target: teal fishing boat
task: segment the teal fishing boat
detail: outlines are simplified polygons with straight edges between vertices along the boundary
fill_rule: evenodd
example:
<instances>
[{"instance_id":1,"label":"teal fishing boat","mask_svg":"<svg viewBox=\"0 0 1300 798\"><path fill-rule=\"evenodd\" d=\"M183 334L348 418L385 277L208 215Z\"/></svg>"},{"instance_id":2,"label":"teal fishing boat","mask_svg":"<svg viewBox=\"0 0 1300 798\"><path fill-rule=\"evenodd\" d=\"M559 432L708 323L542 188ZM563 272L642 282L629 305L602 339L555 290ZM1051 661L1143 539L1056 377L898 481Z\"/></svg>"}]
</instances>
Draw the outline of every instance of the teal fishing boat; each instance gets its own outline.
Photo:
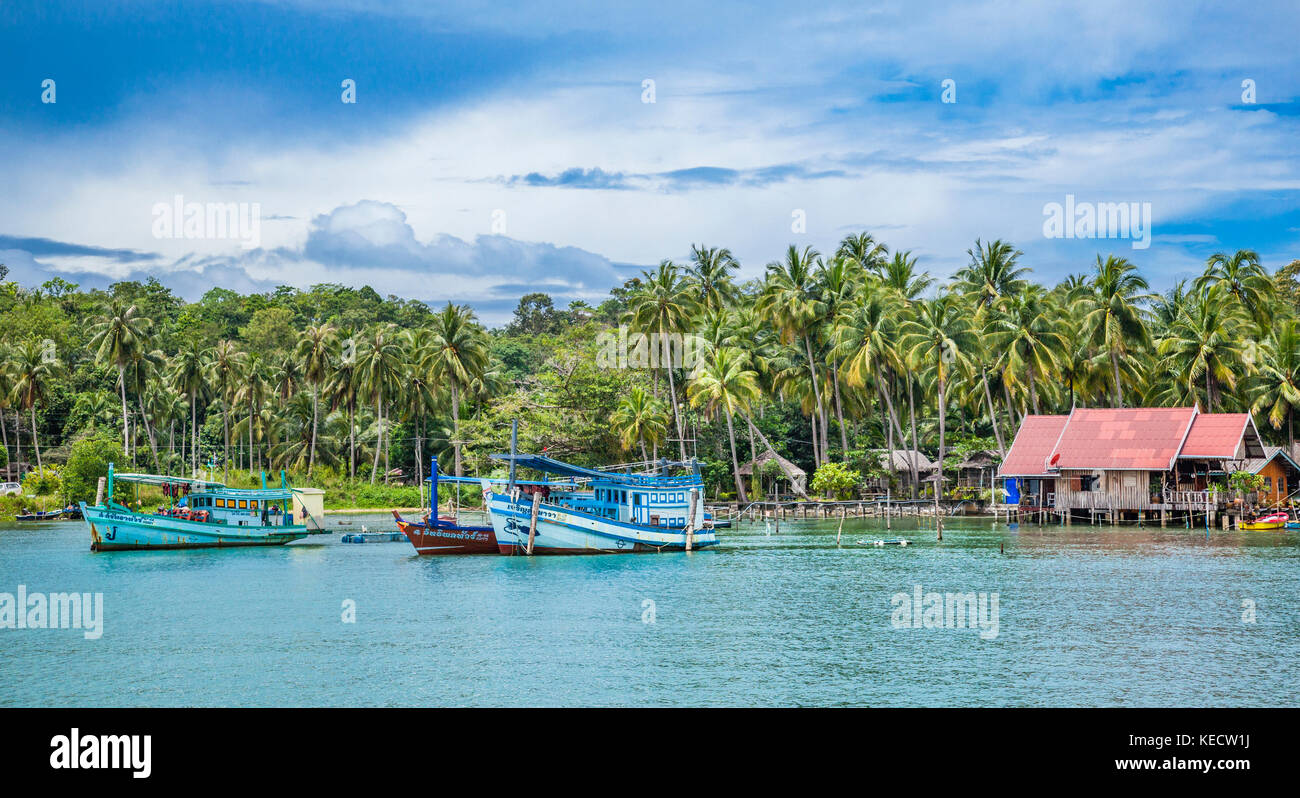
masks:
<instances>
[{"instance_id":1,"label":"teal fishing boat","mask_svg":"<svg viewBox=\"0 0 1300 798\"><path fill-rule=\"evenodd\" d=\"M266 488L266 474L262 474L262 489L232 489L219 482L148 474L116 473L110 463L103 496L95 505L79 504L92 539L91 551L208 548L281 545L307 536L308 528L295 520L292 507L293 493L282 470L279 488ZM160 487L165 504L150 508L143 507L138 497L139 484ZM134 502L124 503L114 496L120 482L136 487Z\"/></svg>"}]
</instances>

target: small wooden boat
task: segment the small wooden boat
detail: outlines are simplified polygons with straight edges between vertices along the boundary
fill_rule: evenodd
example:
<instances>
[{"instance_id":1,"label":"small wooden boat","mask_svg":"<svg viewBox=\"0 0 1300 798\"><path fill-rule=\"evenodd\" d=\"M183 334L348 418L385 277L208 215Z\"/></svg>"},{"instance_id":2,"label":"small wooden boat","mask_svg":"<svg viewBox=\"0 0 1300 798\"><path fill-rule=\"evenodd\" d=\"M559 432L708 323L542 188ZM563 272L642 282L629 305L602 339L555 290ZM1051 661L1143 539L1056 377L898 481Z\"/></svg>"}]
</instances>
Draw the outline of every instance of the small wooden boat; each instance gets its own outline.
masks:
<instances>
[{"instance_id":1,"label":"small wooden boat","mask_svg":"<svg viewBox=\"0 0 1300 798\"><path fill-rule=\"evenodd\" d=\"M408 521L396 510L391 510L398 527L420 555L451 554L498 554L498 545L493 527L489 525L462 525L456 516L438 516L437 511L438 486L440 481L477 483L478 481L440 475L434 460L430 477L424 480L430 484L430 507L420 521Z\"/></svg>"},{"instance_id":2,"label":"small wooden boat","mask_svg":"<svg viewBox=\"0 0 1300 798\"><path fill-rule=\"evenodd\" d=\"M1260 516L1250 521L1241 521L1237 524L1239 529L1250 530L1273 530L1286 528L1290 519L1287 513L1283 512L1277 512Z\"/></svg>"},{"instance_id":3,"label":"small wooden boat","mask_svg":"<svg viewBox=\"0 0 1300 798\"><path fill-rule=\"evenodd\" d=\"M64 517L66 511L62 508L53 510L19 514L15 517L17 521L57 520Z\"/></svg>"}]
</instances>

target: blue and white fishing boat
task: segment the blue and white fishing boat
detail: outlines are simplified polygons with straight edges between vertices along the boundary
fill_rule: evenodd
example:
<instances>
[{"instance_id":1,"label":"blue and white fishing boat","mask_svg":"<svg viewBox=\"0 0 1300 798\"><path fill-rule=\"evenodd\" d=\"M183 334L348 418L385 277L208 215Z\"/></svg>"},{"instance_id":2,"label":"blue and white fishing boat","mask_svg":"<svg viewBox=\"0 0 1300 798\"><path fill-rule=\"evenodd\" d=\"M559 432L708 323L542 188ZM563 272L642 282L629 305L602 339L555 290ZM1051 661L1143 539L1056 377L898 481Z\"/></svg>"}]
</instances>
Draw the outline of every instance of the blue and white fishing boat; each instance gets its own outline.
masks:
<instances>
[{"instance_id":1,"label":"blue and white fishing boat","mask_svg":"<svg viewBox=\"0 0 1300 798\"><path fill-rule=\"evenodd\" d=\"M281 488L266 489L266 475L262 475L263 489L232 489L219 482L148 474L116 473L110 463L104 497L94 505L79 503L92 538L91 551L146 549L178 549L281 545L306 536L309 531L304 524L296 523L292 507L293 492L281 471ZM166 505L146 509L137 498L134 508L115 499L117 483L160 486Z\"/></svg>"},{"instance_id":2,"label":"blue and white fishing boat","mask_svg":"<svg viewBox=\"0 0 1300 798\"><path fill-rule=\"evenodd\" d=\"M644 470L597 470L565 463L543 455L492 455L511 464L511 478L504 486L485 479L481 483L500 553L575 554L651 552L704 548L718 544L717 535L703 511L703 486L698 461L678 462L663 460ZM563 478L563 483L519 482L513 474L520 467ZM534 517L534 495L539 496Z\"/></svg>"}]
</instances>

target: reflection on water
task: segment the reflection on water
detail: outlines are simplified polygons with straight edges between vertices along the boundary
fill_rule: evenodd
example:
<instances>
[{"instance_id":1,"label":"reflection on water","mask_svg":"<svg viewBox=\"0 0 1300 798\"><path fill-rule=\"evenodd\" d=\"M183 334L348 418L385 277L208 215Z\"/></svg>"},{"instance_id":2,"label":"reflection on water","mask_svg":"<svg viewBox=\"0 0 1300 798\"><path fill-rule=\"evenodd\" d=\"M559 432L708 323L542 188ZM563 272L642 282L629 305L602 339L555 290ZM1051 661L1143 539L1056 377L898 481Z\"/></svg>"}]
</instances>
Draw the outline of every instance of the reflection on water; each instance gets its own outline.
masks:
<instances>
[{"instance_id":1,"label":"reflection on water","mask_svg":"<svg viewBox=\"0 0 1300 798\"><path fill-rule=\"evenodd\" d=\"M0 591L104 592L104 637L90 642L73 630L0 630L0 705L1194 705L1296 705L1300 643L1296 532L1239 532L1176 527L1010 526L979 519L948 519L940 543L931 525L912 519L845 521L841 546L834 545L839 521L783 521L779 535L751 523L725 532L723 547L697 553L587 557L418 557L406 543L341 544L344 532L389 529L392 518L375 513L288 546L221 551L92 553L80 522L0 527ZM998 593L998 635L985 641L971 628L894 628L894 595L911 593ZM870 545L896 535L912 541L908 547ZM347 600L355 603L355 623L344 623Z\"/></svg>"}]
</instances>

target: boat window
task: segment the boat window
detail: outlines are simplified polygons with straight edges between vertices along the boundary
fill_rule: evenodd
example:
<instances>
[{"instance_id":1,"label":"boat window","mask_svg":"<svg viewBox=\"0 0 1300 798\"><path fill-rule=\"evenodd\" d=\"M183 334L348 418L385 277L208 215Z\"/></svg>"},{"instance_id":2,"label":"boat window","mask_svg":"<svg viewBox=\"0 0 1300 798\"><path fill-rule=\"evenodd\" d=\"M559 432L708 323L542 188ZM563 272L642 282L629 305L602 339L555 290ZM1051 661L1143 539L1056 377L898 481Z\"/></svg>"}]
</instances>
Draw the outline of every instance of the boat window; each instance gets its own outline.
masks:
<instances>
[{"instance_id":1,"label":"boat window","mask_svg":"<svg viewBox=\"0 0 1300 798\"><path fill-rule=\"evenodd\" d=\"M247 500L240 499L242 500L238 500L238 505L239 509L247 509Z\"/></svg>"},{"instance_id":2,"label":"boat window","mask_svg":"<svg viewBox=\"0 0 1300 798\"><path fill-rule=\"evenodd\" d=\"M225 507L225 500L218 497L215 501L215 506L223 508Z\"/></svg>"},{"instance_id":3,"label":"boat window","mask_svg":"<svg viewBox=\"0 0 1300 798\"><path fill-rule=\"evenodd\" d=\"M251 500L250 503L250 508L255 510L258 509L258 501L256 500Z\"/></svg>"}]
</instances>

